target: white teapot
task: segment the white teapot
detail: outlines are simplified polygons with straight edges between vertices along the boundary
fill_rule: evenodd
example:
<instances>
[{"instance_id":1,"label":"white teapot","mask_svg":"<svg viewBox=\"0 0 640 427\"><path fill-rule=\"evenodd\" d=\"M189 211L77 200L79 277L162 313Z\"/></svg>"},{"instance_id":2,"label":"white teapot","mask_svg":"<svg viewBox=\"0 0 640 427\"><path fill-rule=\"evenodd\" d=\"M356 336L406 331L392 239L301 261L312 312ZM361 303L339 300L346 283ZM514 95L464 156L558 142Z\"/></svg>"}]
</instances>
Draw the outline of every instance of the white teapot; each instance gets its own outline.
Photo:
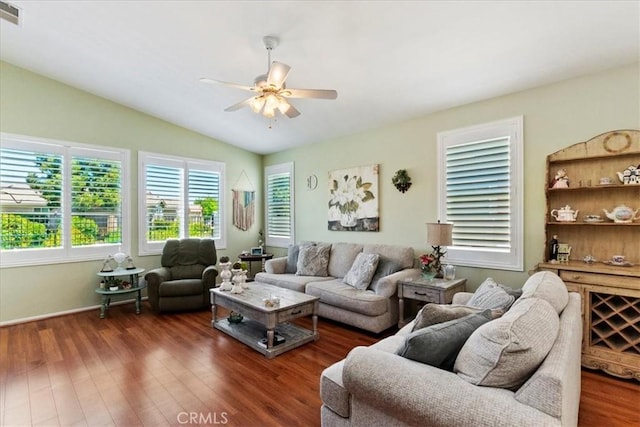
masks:
<instances>
[{"instance_id":1,"label":"white teapot","mask_svg":"<svg viewBox=\"0 0 640 427\"><path fill-rule=\"evenodd\" d=\"M570 206L568 205L558 209L553 209L550 213L553 218L560 222L564 222L575 221L578 215L579 210L572 210Z\"/></svg>"},{"instance_id":2,"label":"white teapot","mask_svg":"<svg viewBox=\"0 0 640 427\"><path fill-rule=\"evenodd\" d=\"M617 223L630 223L635 220L640 218L638 217L638 213L640 209L633 210L625 205L620 205L616 207L610 212L603 208L603 210L607 217Z\"/></svg>"}]
</instances>

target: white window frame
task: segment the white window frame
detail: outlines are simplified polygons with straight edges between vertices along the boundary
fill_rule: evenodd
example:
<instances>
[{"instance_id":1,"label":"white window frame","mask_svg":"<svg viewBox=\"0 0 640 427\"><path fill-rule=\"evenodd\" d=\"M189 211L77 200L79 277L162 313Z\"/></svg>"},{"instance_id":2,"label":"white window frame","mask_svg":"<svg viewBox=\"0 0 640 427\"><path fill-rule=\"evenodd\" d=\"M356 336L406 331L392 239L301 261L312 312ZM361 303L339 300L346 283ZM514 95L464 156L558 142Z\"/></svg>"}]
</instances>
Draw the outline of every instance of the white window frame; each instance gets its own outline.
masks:
<instances>
[{"instance_id":1,"label":"white window frame","mask_svg":"<svg viewBox=\"0 0 640 427\"><path fill-rule=\"evenodd\" d=\"M438 133L437 137L438 143L438 216L443 222L447 222L447 195L446 168L446 153L447 147L507 137L510 145L510 209L510 249L501 250L455 245L455 222L454 226L454 245L447 248L446 262L458 265L465 266L517 271L523 271L524 261L524 235L523 226L524 206L523 139L523 116L519 116L511 118Z\"/></svg>"},{"instance_id":2,"label":"white window frame","mask_svg":"<svg viewBox=\"0 0 640 427\"><path fill-rule=\"evenodd\" d=\"M265 218L265 241L267 246L286 248L295 243L295 218L294 201L295 197L294 174L294 162L288 162L269 166L266 166L264 170ZM269 175L289 173L290 197L290 234L288 238L272 236L269 229L269 187L268 189Z\"/></svg>"},{"instance_id":3,"label":"white window frame","mask_svg":"<svg viewBox=\"0 0 640 427\"><path fill-rule=\"evenodd\" d=\"M220 198L218 206L220 229L220 237L214 239L217 250L226 249L226 237L225 204L226 200L225 193L225 163L221 162L189 158L156 153L138 151L138 158L139 191L138 198L139 225L138 229L139 251L140 256L161 254L166 242L147 242L146 193L146 168L148 164L179 168L183 170L182 189L182 195L188 194L188 183L186 177L190 168L220 173ZM180 238L188 237L188 221L181 221ZM188 197L182 197L182 212L189 212L189 202Z\"/></svg>"},{"instance_id":4,"label":"white window frame","mask_svg":"<svg viewBox=\"0 0 640 427\"><path fill-rule=\"evenodd\" d=\"M0 257L0 267L14 267L98 260L103 260L109 255L118 252L130 253L131 241L130 196L130 150L110 147L6 133L0 133L3 148L23 150L43 151L62 155L63 173L63 180L61 217L63 233L62 238L62 247L56 248L41 248L15 249L2 251ZM121 161L121 242L72 247L70 234L72 217L71 184L72 159L74 155L88 156Z\"/></svg>"}]
</instances>

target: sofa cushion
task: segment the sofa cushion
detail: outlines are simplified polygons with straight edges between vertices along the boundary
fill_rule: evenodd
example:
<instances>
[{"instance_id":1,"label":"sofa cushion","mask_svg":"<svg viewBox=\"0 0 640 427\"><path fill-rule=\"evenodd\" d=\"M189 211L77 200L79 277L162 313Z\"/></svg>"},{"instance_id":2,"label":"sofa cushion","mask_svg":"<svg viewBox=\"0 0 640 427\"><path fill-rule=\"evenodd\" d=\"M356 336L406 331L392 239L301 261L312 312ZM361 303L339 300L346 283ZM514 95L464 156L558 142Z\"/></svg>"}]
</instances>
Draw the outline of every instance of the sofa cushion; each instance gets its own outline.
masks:
<instances>
[{"instance_id":1,"label":"sofa cushion","mask_svg":"<svg viewBox=\"0 0 640 427\"><path fill-rule=\"evenodd\" d=\"M294 274L296 273L299 254L300 249L300 245L296 244L294 245L289 245L288 249L286 265L285 269L285 273Z\"/></svg>"},{"instance_id":2,"label":"sofa cushion","mask_svg":"<svg viewBox=\"0 0 640 427\"><path fill-rule=\"evenodd\" d=\"M350 243L332 243L328 267L328 275L333 277L340 278L344 278L352 266L358 254L362 252L362 245Z\"/></svg>"},{"instance_id":3,"label":"sofa cushion","mask_svg":"<svg viewBox=\"0 0 640 427\"><path fill-rule=\"evenodd\" d=\"M202 275L204 270L207 266L200 264L192 264L190 265L177 265L169 268L171 273L171 280L188 279L202 279Z\"/></svg>"},{"instance_id":4,"label":"sofa cushion","mask_svg":"<svg viewBox=\"0 0 640 427\"><path fill-rule=\"evenodd\" d=\"M317 276L324 277L328 276L327 268L329 260L329 256L331 245L319 244L317 245L302 245L300 248L297 265L296 275L303 276Z\"/></svg>"},{"instance_id":5,"label":"sofa cushion","mask_svg":"<svg viewBox=\"0 0 640 427\"><path fill-rule=\"evenodd\" d=\"M505 311L508 310L515 300L515 297L509 294L497 284L493 278L489 277L483 282L473 295L466 305L486 309L501 309Z\"/></svg>"},{"instance_id":6,"label":"sofa cushion","mask_svg":"<svg viewBox=\"0 0 640 427\"><path fill-rule=\"evenodd\" d=\"M483 313L484 309L460 305L442 304L427 303L417 314L413 325L412 332L429 326L461 318L471 314ZM501 316L503 312L497 308L493 310L489 310L492 319Z\"/></svg>"},{"instance_id":7,"label":"sofa cushion","mask_svg":"<svg viewBox=\"0 0 640 427\"><path fill-rule=\"evenodd\" d=\"M294 274L281 274L260 272L256 276L256 281L269 284L283 288L292 290L304 293L307 284L312 281L318 282L319 281L324 281L335 280L331 277L302 276L298 276Z\"/></svg>"},{"instance_id":8,"label":"sofa cushion","mask_svg":"<svg viewBox=\"0 0 640 427\"><path fill-rule=\"evenodd\" d=\"M359 290L341 281L341 279L328 281L310 282L306 285L306 293L320 298L320 302L326 304L353 312L371 316L377 316L386 313L388 309L388 298L377 295L373 292L368 290Z\"/></svg>"},{"instance_id":9,"label":"sofa cushion","mask_svg":"<svg viewBox=\"0 0 640 427\"><path fill-rule=\"evenodd\" d=\"M357 289L364 290L368 287L376 270L379 259L379 254L371 254L359 253L356 257L350 269L344 277L343 281Z\"/></svg>"},{"instance_id":10,"label":"sofa cushion","mask_svg":"<svg viewBox=\"0 0 640 427\"><path fill-rule=\"evenodd\" d=\"M550 303L558 315L565 308L568 302L568 292L564 283L560 277L553 272L545 271L540 271L530 276L525 283L522 289L523 293L518 301L520 302L529 298L540 298Z\"/></svg>"},{"instance_id":11,"label":"sofa cushion","mask_svg":"<svg viewBox=\"0 0 640 427\"><path fill-rule=\"evenodd\" d=\"M203 292L203 285L201 279L181 279L179 280L174 280L162 282L159 287L158 291L158 295L162 297L174 297L196 295L202 296Z\"/></svg>"},{"instance_id":12,"label":"sofa cushion","mask_svg":"<svg viewBox=\"0 0 640 427\"><path fill-rule=\"evenodd\" d=\"M377 254L397 262L401 265L401 269L405 269L412 268L414 263L414 252L413 248L404 246L383 244L365 244L363 247L363 253L377 253Z\"/></svg>"},{"instance_id":13,"label":"sofa cushion","mask_svg":"<svg viewBox=\"0 0 640 427\"><path fill-rule=\"evenodd\" d=\"M473 384L485 386L515 389L525 382L528 377L535 371L551 349L559 331L559 318L553 307L543 299L529 298L513 306L505 315L478 328L465 343L456 360L454 370L460 377Z\"/></svg>"},{"instance_id":14,"label":"sofa cushion","mask_svg":"<svg viewBox=\"0 0 640 427\"><path fill-rule=\"evenodd\" d=\"M403 357L447 370L452 371L457 355L469 337L476 329L490 320L492 315L489 309L479 313L469 314L459 318L422 328L408 335L403 346L398 350L397 354Z\"/></svg>"}]
</instances>

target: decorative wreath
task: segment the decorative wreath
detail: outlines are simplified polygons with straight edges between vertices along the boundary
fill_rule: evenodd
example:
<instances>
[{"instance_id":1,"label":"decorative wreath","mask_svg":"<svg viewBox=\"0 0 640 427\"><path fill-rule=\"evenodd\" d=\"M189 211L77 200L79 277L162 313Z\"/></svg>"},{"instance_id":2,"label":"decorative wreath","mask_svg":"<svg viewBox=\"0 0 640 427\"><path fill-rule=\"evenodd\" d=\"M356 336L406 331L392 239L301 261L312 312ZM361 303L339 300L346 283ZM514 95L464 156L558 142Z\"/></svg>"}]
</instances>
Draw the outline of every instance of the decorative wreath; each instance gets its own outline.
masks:
<instances>
[{"instance_id":1,"label":"decorative wreath","mask_svg":"<svg viewBox=\"0 0 640 427\"><path fill-rule=\"evenodd\" d=\"M631 145L631 136L627 133L617 132L613 132L607 136L603 141L603 147L607 152L612 153L618 153L627 150ZM609 140L616 136L623 136L626 140L626 144L620 149L616 150L608 146Z\"/></svg>"}]
</instances>

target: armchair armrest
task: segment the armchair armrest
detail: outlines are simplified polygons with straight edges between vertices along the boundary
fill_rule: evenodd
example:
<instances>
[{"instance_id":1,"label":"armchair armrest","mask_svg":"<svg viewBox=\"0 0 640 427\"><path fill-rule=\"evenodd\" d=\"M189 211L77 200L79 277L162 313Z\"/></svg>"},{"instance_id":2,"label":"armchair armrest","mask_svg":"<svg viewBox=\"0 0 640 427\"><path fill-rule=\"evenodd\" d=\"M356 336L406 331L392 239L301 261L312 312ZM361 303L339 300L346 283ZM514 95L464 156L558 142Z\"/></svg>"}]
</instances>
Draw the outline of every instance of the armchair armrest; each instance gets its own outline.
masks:
<instances>
[{"instance_id":1,"label":"armchair armrest","mask_svg":"<svg viewBox=\"0 0 640 427\"><path fill-rule=\"evenodd\" d=\"M560 420L516 401L512 391L496 388L476 386L463 380L454 373L404 358L395 354L367 347L356 347L350 352L345 361L343 373L343 384L354 400L360 401L409 425L449 426L453 424L460 426L476 427L480 425L560 425Z\"/></svg>"},{"instance_id":2,"label":"armchair armrest","mask_svg":"<svg viewBox=\"0 0 640 427\"><path fill-rule=\"evenodd\" d=\"M284 274L286 270L287 257L276 257L278 258L273 258L265 262L265 272L273 274Z\"/></svg>"},{"instance_id":3,"label":"armchair armrest","mask_svg":"<svg viewBox=\"0 0 640 427\"><path fill-rule=\"evenodd\" d=\"M402 280L415 279L421 274L420 269L412 268L411 269L407 269L396 272L384 277L380 278L377 283L370 288L378 295L389 298L397 294L397 281Z\"/></svg>"},{"instance_id":4,"label":"armchair armrest","mask_svg":"<svg viewBox=\"0 0 640 427\"><path fill-rule=\"evenodd\" d=\"M208 265L204 270L202 276L202 280L204 288L208 290L209 289L215 286L218 273L217 267L214 265Z\"/></svg>"},{"instance_id":5,"label":"armchair armrest","mask_svg":"<svg viewBox=\"0 0 640 427\"><path fill-rule=\"evenodd\" d=\"M145 278L147 285L147 292L149 303L156 312L158 310L159 290L160 284L171 279L171 274L169 269L164 267L160 267L152 270L146 273Z\"/></svg>"}]
</instances>

